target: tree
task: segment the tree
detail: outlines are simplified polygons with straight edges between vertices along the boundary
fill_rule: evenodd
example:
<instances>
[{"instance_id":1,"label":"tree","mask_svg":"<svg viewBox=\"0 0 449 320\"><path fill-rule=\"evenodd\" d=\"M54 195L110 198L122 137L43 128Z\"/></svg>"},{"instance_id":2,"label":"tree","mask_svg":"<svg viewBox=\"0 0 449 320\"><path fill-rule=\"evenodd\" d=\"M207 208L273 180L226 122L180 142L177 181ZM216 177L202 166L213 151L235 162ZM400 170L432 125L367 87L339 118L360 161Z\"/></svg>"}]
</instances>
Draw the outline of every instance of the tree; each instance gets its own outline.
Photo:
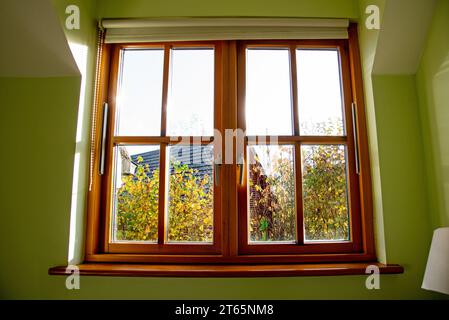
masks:
<instances>
[{"instance_id":1,"label":"tree","mask_svg":"<svg viewBox=\"0 0 449 320\"><path fill-rule=\"evenodd\" d=\"M150 171L148 164L142 165L143 158L139 156L137 168L134 175L126 175L122 176L122 184L117 193L116 213L117 227L116 240L123 240L157 241L158 209L159 181L159 170Z\"/></svg>"},{"instance_id":2,"label":"tree","mask_svg":"<svg viewBox=\"0 0 449 320\"><path fill-rule=\"evenodd\" d=\"M302 153L303 161L303 195L305 230L305 236L307 240L335 240L348 239L349 235L349 226L347 206L346 177L345 152L343 148L335 146L316 145L304 148Z\"/></svg>"},{"instance_id":3,"label":"tree","mask_svg":"<svg viewBox=\"0 0 449 320\"><path fill-rule=\"evenodd\" d=\"M190 168L185 164L182 165L175 162L173 165L173 172L170 176L169 201L168 211L169 221L169 240L176 241L191 241L212 242L213 236L213 184L210 178L207 174L202 178L197 175L198 171Z\"/></svg>"},{"instance_id":4,"label":"tree","mask_svg":"<svg viewBox=\"0 0 449 320\"><path fill-rule=\"evenodd\" d=\"M212 241L213 233L213 186L208 175L201 177L197 175L198 171L176 162L171 164L172 170L169 178L170 182L168 206L169 228L168 232L170 241ZM122 176L122 184L117 193L117 227L116 240L124 240L157 241L159 178L159 170L150 171L148 164L142 165L143 159L139 156L135 175Z\"/></svg>"},{"instance_id":5,"label":"tree","mask_svg":"<svg viewBox=\"0 0 449 320\"><path fill-rule=\"evenodd\" d=\"M282 241L295 240L296 236L295 229L295 180L292 162L292 148L281 146L279 152L281 156L277 157L270 156L270 147L261 147L265 149L267 162L265 165L272 168L272 174L266 174L260 160L259 156L254 149L251 149L254 157L254 162L249 165L250 175L250 232L252 241ZM258 149L263 152L259 145Z\"/></svg>"},{"instance_id":6,"label":"tree","mask_svg":"<svg viewBox=\"0 0 449 320\"><path fill-rule=\"evenodd\" d=\"M305 235L306 240L340 240L349 238L349 223L347 203L347 191L345 150L342 146L326 145L311 145L301 147L302 173L302 195ZM249 165L250 217L249 225L251 241L292 241L296 239L295 177L294 160L293 148L289 146L275 146L279 151L276 156L270 155L270 147L266 147L263 166L259 155L253 151L255 162ZM167 207L168 215L168 237L170 241L190 241L213 242L213 181L208 175L200 176L198 171L178 162L171 162L170 169ZM117 193L116 214L116 240L124 240L157 241L159 181L159 170L150 170L148 164L143 164L143 159L139 157L134 175L122 175L122 184ZM341 132L341 128L328 124L323 124L319 129L323 134Z\"/></svg>"},{"instance_id":7,"label":"tree","mask_svg":"<svg viewBox=\"0 0 449 320\"><path fill-rule=\"evenodd\" d=\"M344 240L349 238L349 222L347 204L347 190L345 152L343 147L331 145L313 145L302 147L301 157L302 163L302 196L305 233L306 240ZM276 157L269 155L269 148L266 149L267 154L264 158L269 160L263 165L272 168L270 174L265 173L258 154L254 155L255 162L249 166L250 174L250 233L252 241L276 241L295 240L295 222L296 218L295 205L295 179L293 161L293 156L286 146L279 146L279 154L288 154L284 157L280 156ZM323 135L338 135L342 134L342 128L334 120L317 126L316 130Z\"/></svg>"}]
</instances>

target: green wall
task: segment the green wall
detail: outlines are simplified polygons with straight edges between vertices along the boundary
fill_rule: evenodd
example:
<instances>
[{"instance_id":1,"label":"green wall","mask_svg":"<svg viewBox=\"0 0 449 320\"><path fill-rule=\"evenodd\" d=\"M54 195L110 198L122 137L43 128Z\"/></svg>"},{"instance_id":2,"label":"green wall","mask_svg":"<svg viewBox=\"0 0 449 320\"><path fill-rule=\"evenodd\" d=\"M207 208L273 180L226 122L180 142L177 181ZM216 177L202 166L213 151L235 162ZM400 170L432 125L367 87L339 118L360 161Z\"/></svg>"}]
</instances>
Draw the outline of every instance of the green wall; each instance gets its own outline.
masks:
<instances>
[{"instance_id":1,"label":"green wall","mask_svg":"<svg viewBox=\"0 0 449 320\"><path fill-rule=\"evenodd\" d=\"M133 17L160 17L169 16L173 17L186 16L252 16L307 17L358 18L358 9L357 2L353 0L275 0L228 0L224 1L198 0L174 0L170 1L164 0L98 0L98 16L102 18Z\"/></svg>"},{"instance_id":2,"label":"green wall","mask_svg":"<svg viewBox=\"0 0 449 320\"><path fill-rule=\"evenodd\" d=\"M420 289L431 232L428 210L427 194L423 186L427 184L420 122L414 76L376 76L372 78L371 104L372 108L367 117L376 143L370 150L378 150L378 158L373 171L376 176L375 196L382 210L380 217L384 221L377 241L382 241L385 233L384 259L391 263L402 263L407 271L402 275L386 275L381 277L381 290L366 290L364 276L218 279L172 278L134 278L82 277L80 290L70 291L65 289L65 277L47 276L48 267L67 263L67 252L73 165L73 159L76 148L76 131L79 84L79 78L36 79L0 79L0 132L8 138L3 148L12 159L1 157L1 167L11 169L5 171L0 204L2 219L0 238L2 257L0 261L0 298L99 298L172 299L222 298L235 299L245 298L286 299L366 299L437 298L441 296ZM356 18L363 12L363 2L349 0L289 1L190 1L99 0L97 6L90 5L88 0L70 1L81 5L85 23L80 31L66 31L68 40L87 44L92 62L93 11L100 17L157 16L257 16L347 17ZM360 35L366 60L374 53L368 49L374 35L369 33ZM66 1L53 0L63 22ZM79 152L87 160L87 144ZM92 78L87 74L86 86L92 88ZM84 144L89 128L85 126L82 132ZM365 77L371 84L371 73L367 67ZM86 110L90 108L89 91L86 96ZM77 237L83 239L82 222ZM78 210L79 221L82 221L82 211ZM424 80L423 88L430 84ZM435 56L441 52L435 48Z\"/></svg>"},{"instance_id":3,"label":"green wall","mask_svg":"<svg viewBox=\"0 0 449 320\"><path fill-rule=\"evenodd\" d=\"M367 121L368 141L369 145L372 180L374 216L374 230L377 256L380 262L387 263L384 229L383 210L382 191L378 142L378 137L376 119L376 107L374 101L374 97L372 81L372 73L379 34L379 30L369 30L365 28L363 23L359 23L358 28L359 43L363 77L364 87L365 105ZM359 13L362 18L365 14L365 8L369 5L378 5L382 16L385 6L385 0L359 0Z\"/></svg>"},{"instance_id":4,"label":"green wall","mask_svg":"<svg viewBox=\"0 0 449 320\"><path fill-rule=\"evenodd\" d=\"M387 261L392 262L400 262L406 269L409 276L420 285L432 236L429 215L427 192L423 187L426 183L424 152L420 128L418 100L415 85L415 76L385 76L373 76L373 88L376 111L376 121L379 145L379 163L381 176L383 207L383 213Z\"/></svg>"},{"instance_id":5,"label":"green wall","mask_svg":"<svg viewBox=\"0 0 449 320\"><path fill-rule=\"evenodd\" d=\"M96 25L97 25L95 16L96 10L96 2L88 0L52 0L55 8L60 18L61 25L64 29L68 42L71 46L75 60L77 61L81 76L81 85L79 109L77 121L77 129L75 141L74 168L72 171L73 178L71 208L71 218L70 222L71 228L71 235L70 253L67 259L73 264L82 262L84 253L84 230L86 214L86 201L89 171L89 167L91 116L94 84L96 55ZM78 5L80 12L80 29L68 30L64 28L66 18L65 9L67 6L73 4Z\"/></svg>"},{"instance_id":6,"label":"green wall","mask_svg":"<svg viewBox=\"0 0 449 320\"><path fill-rule=\"evenodd\" d=\"M433 228L449 226L449 0L439 0L435 12L428 39L417 76L417 83L420 105L420 113L422 124L424 144L427 167L429 201Z\"/></svg>"},{"instance_id":7,"label":"green wall","mask_svg":"<svg viewBox=\"0 0 449 320\"><path fill-rule=\"evenodd\" d=\"M69 230L69 220L75 132L80 80L77 76L67 78L0 78L0 134L5 138L2 143L2 155L0 159L0 166L3 170L2 176L0 210L1 217L0 230L0 298L32 298L45 297L50 279L47 275L48 266L66 261Z\"/></svg>"}]
</instances>

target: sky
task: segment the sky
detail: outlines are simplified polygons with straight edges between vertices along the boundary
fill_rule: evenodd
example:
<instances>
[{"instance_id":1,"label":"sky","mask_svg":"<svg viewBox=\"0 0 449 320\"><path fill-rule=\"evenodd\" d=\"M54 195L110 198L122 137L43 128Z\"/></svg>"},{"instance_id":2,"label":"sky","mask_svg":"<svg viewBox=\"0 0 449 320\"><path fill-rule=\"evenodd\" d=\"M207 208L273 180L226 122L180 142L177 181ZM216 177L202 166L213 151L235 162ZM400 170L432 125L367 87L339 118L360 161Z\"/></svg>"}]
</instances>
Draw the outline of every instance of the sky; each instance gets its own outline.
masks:
<instances>
[{"instance_id":1,"label":"sky","mask_svg":"<svg viewBox=\"0 0 449 320\"><path fill-rule=\"evenodd\" d=\"M210 49L176 49L171 51L167 116L167 134L175 136L188 135L213 135L214 93L214 50ZM293 130L292 124L289 51L285 49L247 49L246 74L246 103L247 135L291 135ZM160 136L164 49L126 50L123 57L122 74L118 94L118 104L119 114L116 126L116 134L126 136ZM298 83L298 100L301 135L320 135L316 123L331 121L342 126L342 103L338 52L334 50L296 50ZM128 151L132 154L138 153L143 149L129 146ZM338 134L335 129L331 134Z\"/></svg>"}]
</instances>

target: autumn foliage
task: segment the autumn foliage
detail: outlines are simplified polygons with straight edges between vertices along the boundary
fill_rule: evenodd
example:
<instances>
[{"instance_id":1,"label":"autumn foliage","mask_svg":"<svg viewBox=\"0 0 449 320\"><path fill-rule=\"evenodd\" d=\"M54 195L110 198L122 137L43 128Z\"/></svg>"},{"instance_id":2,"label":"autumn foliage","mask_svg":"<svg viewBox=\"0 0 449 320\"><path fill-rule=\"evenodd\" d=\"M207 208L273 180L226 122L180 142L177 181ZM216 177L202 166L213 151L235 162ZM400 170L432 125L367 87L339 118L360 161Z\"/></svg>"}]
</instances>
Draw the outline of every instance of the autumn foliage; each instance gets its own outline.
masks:
<instances>
[{"instance_id":1,"label":"autumn foliage","mask_svg":"<svg viewBox=\"0 0 449 320\"><path fill-rule=\"evenodd\" d=\"M212 182L207 174L202 177L197 175L197 170L190 169L187 165L174 162L171 167L171 172L169 178L168 201L168 237L170 241L196 241L211 242L213 235L213 189ZM116 240L124 240L157 241L159 178L159 170L151 171L148 164L142 164L143 158L139 157L135 174L122 177L122 186L117 192L117 227Z\"/></svg>"},{"instance_id":2,"label":"autumn foliage","mask_svg":"<svg viewBox=\"0 0 449 320\"><path fill-rule=\"evenodd\" d=\"M349 238L349 227L347 203L346 178L345 149L339 146L314 145L301 147L302 167L302 193L305 234L306 240L343 240ZM255 154L255 162L249 165L250 179L249 183L250 189L250 241L296 241L296 220L294 156L294 148L290 146L276 146L282 156L270 157L270 173L266 172L259 155ZM199 175L198 171L178 162L172 162L170 168L167 206L168 218L168 241L190 241L213 242L213 182L209 175ZM115 240L157 241L159 181L159 170L151 171L148 165L142 163L142 158L138 158L137 168L133 175L122 176L122 185L117 191Z\"/></svg>"}]
</instances>

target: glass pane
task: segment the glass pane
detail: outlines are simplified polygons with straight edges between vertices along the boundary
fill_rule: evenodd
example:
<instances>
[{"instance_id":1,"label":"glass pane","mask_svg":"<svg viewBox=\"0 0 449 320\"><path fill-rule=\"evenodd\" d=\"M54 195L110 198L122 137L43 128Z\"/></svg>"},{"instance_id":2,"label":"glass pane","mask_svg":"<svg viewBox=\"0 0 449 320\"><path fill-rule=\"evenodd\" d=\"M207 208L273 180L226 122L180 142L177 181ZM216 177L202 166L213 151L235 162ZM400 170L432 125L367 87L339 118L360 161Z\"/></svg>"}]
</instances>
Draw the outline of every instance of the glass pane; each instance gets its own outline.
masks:
<instances>
[{"instance_id":1,"label":"glass pane","mask_svg":"<svg viewBox=\"0 0 449 320\"><path fill-rule=\"evenodd\" d=\"M245 103L246 113L246 135L292 135L292 112L289 53L288 49L246 49L246 99Z\"/></svg>"},{"instance_id":2,"label":"glass pane","mask_svg":"<svg viewBox=\"0 0 449 320\"><path fill-rule=\"evenodd\" d=\"M349 240L349 224L347 188L346 155L345 146L324 145L302 146L303 201L305 234L305 241L340 240Z\"/></svg>"},{"instance_id":3,"label":"glass pane","mask_svg":"<svg viewBox=\"0 0 449 320\"><path fill-rule=\"evenodd\" d=\"M121 136L160 136L163 72L164 51L159 49L153 49L151 50L124 50L121 68L120 87L117 102L118 106L117 123L117 134Z\"/></svg>"},{"instance_id":4,"label":"glass pane","mask_svg":"<svg viewBox=\"0 0 449 320\"><path fill-rule=\"evenodd\" d=\"M168 241L173 242L196 242L209 243L213 242L213 209L214 205L213 156L213 146L185 145L176 145L168 148L169 160L168 197Z\"/></svg>"},{"instance_id":5,"label":"glass pane","mask_svg":"<svg viewBox=\"0 0 449 320\"><path fill-rule=\"evenodd\" d=\"M344 135L342 106L342 101L340 77L339 55L337 50L297 50L298 103L299 111L300 131L302 135Z\"/></svg>"},{"instance_id":6,"label":"glass pane","mask_svg":"<svg viewBox=\"0 0 449 320\"><path fill-rule=\"evenodd\" d=\"M214 127L214 49L200 48L202 49L171 49L171 56L170 76L167 118L167 133L171 136L198 136L205 135L212 136Z\"/></svg>"},{"instance_id":7,"label":"glass pane","mask_svg":"<svg viewBox=\"0 0 449 320\"><path fill-rule=\"evenodd\" d=\"M250 242L259 241L282 241L295 242L296 238L295 187L294 154L294 146L265 146L260 145L248 147L248 154L249 164L248 168L249 176L249 201L248 205L249 209L249 228Z\"/></svg>"},{"instance_id":8,"label":"glass pane","mask_svg":"<svg viewBox=\"0 0 449 320\"><path fill-rule=\"evenodd\" d=\"M113 241L145 241L156 242L158 237L158 206L159 184L159 146L117 146L115 150L114 204L113 235Z\"/></svg>"}]
</instances>

